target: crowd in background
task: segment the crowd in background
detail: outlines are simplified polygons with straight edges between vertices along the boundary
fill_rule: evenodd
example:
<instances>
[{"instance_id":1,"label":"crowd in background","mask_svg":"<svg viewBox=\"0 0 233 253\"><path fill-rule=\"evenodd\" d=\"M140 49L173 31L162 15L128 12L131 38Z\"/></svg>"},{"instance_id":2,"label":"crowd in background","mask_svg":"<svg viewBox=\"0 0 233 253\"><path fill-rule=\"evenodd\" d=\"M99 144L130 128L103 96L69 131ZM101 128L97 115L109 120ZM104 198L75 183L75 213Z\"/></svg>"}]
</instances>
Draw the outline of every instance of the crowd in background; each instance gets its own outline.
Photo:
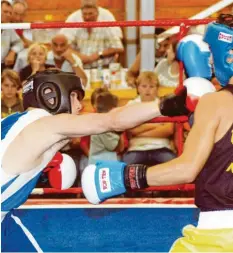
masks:
<instances>
[{"instance_id":1,"label":"crowd in background","mask_svg":"<svg viewBox=\"0 0 233 253\"><path fill-rule=\"evenodd\" d=\"M13 113L24 111L21 98L22 88L27 78L39 71L51 68L55 68L74 73L81 78L84 87L89 80L84 69L98 68L101 64L101 68L108 68L110 63L117 62L124 52L123 35L121 28L117 27L107 27L103 28L92 28L64 29L50 31L17 29L13 30L2 30L1 36L2 42L1 48L2 88L1 108L2 112L1 117L3 118ZM71 155L75 161L79 175L87 164L94 163L99 159L110 160L118 159L128 164L135 163L142 163L150 166L165 162L175 158L177 153L174 143L174 123L146 123L122 133L112 132L78 138L72 140L63 151ZM176 56L177 40L167 38L156 44L155 65L154 71L147 71L140 73L140 66L141 56L139 52L126 74L126 81L129 87L136 88L138 96L127 104L140 103L159 100L158 91L159 86L177 87L179 83L179 66ZM112 21L116 19L109 10L99 7L95 0L82 0L80 9L71 14L65 22ZM24 23L28 6L26 0L18 0L12 1L2 0L1 5L1 23ZM118 106L118 98L106 87L99 87L92 92L91 101L93 112L104 113ZM46 176L43 175L38 185L46 186ZM156 36L165 31L163 28L155 28ZM79 179L74 186L80 186ZM45 36L49 31L51 36Z\"/></svg>"}]
</instances>

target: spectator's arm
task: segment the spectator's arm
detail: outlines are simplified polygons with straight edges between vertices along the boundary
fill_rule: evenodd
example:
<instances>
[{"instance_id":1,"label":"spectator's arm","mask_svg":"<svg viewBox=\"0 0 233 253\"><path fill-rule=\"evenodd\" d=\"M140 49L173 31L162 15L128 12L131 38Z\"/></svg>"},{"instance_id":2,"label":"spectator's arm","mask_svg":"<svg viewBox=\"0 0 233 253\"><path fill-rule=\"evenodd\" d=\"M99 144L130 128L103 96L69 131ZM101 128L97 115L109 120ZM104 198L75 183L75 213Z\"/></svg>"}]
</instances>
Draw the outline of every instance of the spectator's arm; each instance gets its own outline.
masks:
<instances>
[{"instance_id":1,"label":"spectator's arm","mask_svg":"<svg viewBox=\"0 0 233 253\"><path fill-rule=\"evenodd\" d=\"M131 134L130 135L134 136L134 137L139 135L145 132L153 130L156 126L156 124L154 123L147 123L143 124L134 128L133 128L127 131Z\"/></svg>"},{"instance_id":2,"label":"spectator's arm","mask_svg":"<svg viewBox=\"0 0 233 253\"><path fill-rule=\"evenodd\" d=\"M63 54L63 56L70 64L71 65L74 72L77 76L81 78L82 82L83 85L86 86L88 80L87 79L86 73L83 70L83 65L81 60L76 54L75 55L69 47Z\"/></svg>"},{"instance_id":3,"label":"spectator's arm","mask_svg":"<svg viewBox=\"0 0 233 253\"><path fill-rule=\"evenodd\" d=\"M22 42L20 38L13 29L12 31L11 36L11 51L14 51L12 52L17 53L21 51L24 47Z\"/></svg>"},{"instance_id":4,"label":"spectator's arm","mask_svg":"<svg viewBox=\"0 0 233 253\"><path fill-rule=\"evenodd\" d=\"M163 138L167 138L174 134L174 124L172 123L165 123L159 124L155 123L156 127L153 129L142 133L137 136L140 137L148 137Z\"/></svg>"},{"instance_id":5,"label":"spectator's arm","mask_svg":"<svg viewBox=\"0 0 233 253\"><path fill-rule=\"evenodd\" d=\"M120 153L124 151L125 147L125 139L124 134L123 132L120 136L120 138L117 146L115 150L115 151Z\"/></svg>"},{"instance_id":6,"label":"spectator's arm","mask_svg":"<svg viewBox=\"0 0 233 253\"><path fill-rule=\"evenodd\" d=\"M72 52L80 58L83 64L93 63L91 62L98 60L99 56L98 54L94 54L90 56L83 54L76 50L72 48Z\"/></svg>"},{"instance_id":7,"label":"spectator's arm","mask_svg":"<svg viewBox=\"0 0 233 253\"><path fill-rule=\"evenodd\" d=\"M85 72L80 66L75 66L77 67L72 66L73 69L76 75L81 78L83 86L84 86L86 87L88 80L87 76Z\"/></svg>"},{"instance_id":8,"label":"spectator's arm","mask_svg":"<svg viewBox=\"0 0 233 253\"><path fill-rule=\"evenodd\" d=\"M30 40L25 37L23 36L25 35L22 35L21 40L23 41L24 47L24 48L28 48L29 46L33 44L33 41Z\"/></svg>"},{"instance_id":9,"label":"spectator's arm","mask_svg":"<svg viewBox=\"0 0 233 253\"><path fill-rule=\"evenodd\" d=\"M103 56L106 57L116 54L122 53L124 52L124 48L120 38L115 35L111 29L106 29L105 32L106 32L105 37L105 42L106 48L107 49L103 50Z\"/></svg>"},{"instance_id":10,"label":"spectator's arm","mask_svg":"<svg viewBox=\"0 0 233 253\"><path fill-rule=\"evenodd\" d=\"M135 60L129 69L126 74L126 81L129 86L134 87L136 86L136 80L139 73L140 67L141 55L142 54L138 53L135 59Z\"/></svg>"}]
</instances>

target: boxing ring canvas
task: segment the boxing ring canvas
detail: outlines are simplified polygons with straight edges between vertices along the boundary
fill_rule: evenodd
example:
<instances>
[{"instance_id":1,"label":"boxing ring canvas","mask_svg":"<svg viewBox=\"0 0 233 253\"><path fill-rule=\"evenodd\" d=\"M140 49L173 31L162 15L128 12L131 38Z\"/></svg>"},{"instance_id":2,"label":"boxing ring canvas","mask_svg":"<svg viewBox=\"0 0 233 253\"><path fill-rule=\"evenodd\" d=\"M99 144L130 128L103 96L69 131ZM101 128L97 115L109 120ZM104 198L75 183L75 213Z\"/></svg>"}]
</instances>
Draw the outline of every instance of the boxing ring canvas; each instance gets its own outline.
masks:
<instances>
[{"instance_id":1,"label":"boxing ring canvas","mask_svg":"<svg viewBox=\"0 0 233 253\"><path fill-rule=\"evenodd\" d=\"M168 252L171 246L176 239L181 236L182 227L188 224L196 225L198 212L194 205L123 205L118 205L98 206L74 204L70 205L25 205L16 210L15 213L34 236L41 248L45 252ZM15 251L14 244L12 244L11 252ZM17 241L20 245L20 238L16 238ZM13 236L14 232L10 235Z\"/></svg>"}]
</instances>

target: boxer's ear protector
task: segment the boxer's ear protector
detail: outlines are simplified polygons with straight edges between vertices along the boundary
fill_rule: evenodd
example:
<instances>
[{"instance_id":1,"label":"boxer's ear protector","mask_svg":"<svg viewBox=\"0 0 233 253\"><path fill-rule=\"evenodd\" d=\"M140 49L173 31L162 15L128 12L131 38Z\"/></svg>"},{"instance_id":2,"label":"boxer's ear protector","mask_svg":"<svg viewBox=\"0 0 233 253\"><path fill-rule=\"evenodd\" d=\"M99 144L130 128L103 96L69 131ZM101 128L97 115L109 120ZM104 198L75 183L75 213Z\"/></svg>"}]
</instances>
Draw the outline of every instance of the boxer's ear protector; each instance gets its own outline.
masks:
<instances>
[{"instance_id":1,"label":"boxer's ear protector","mask_svg":"<svg viewBox=\"0 0 233 253\"><path fill-rule=\"evenodd\" d=\"M45 82L47 83L43 83L38 87L37 92L37 97L40 99L38 99L45 108L52 112L58 110L59 106L60 106L61 96L60 90L58 89L57 85L52 82Z\"/></svg>"}]
</instances>

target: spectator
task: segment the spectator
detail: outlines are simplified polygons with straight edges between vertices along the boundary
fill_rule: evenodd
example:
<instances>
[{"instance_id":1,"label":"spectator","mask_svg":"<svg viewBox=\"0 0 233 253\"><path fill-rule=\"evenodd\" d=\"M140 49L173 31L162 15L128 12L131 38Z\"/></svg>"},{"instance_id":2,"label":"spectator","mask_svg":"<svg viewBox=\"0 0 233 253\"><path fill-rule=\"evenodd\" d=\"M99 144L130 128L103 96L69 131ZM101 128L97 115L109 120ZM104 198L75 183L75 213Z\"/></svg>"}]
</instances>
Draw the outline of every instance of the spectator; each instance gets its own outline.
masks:
<instances>
[{"instance_id":1,"label":"spectator","mask_svg":"<svg viewBox=\"0 0 233 253\"><path fill-rule=\"evenodd\" d=\"M14 30L10 29L6 30L2 30L1 35L1 70L2 72L4 68L9 67L7 68L12 68L15 62L17 53L21 51L23 48L23 44L20 39L19 37ZM12 7L10 3L10 2L3 0L5 1L1 1L1 22L3 23L7 23L11 22L12 18Z\"/></svg>"},{"instance_id":2,"label":"spectator","mask_svg":"<svg viewBox=\"0 0 233 253\"><path fill-rule=\"evenodd\" d=\"M98 60L101 60L101 65L108 68L109 63L113 62L116 55L124 51L122 43L119 37L114 34L111 28L105 28L87 28L71 29L73 30L67 29L62 29L62 33L66 35L72 43L73 48L75 49L82 60L84 64L84 68L96 68L98 65ZM89 3L82 6L82 14L84 22L93 22L98 20L98 9L96 5Z\"/></svg>"},{"instance_id":3,"label":"spectator","mask_svg":"<svg viewBox=\"0 0 233 253\"><path fill-rule=\"evenodd\" d=\"M2 85L1 90L2 88L1 108L1 118L3 118L13 113L18 112L22 112L23 110L22 102L20 99L18 95L18 91L21 87L21 84L20 79L18 73L10 69L6 69L2 72L1 81Z\"/></svg>"},{"instance_id":4,"label":"spectator","mask_svg":"<svg viewBox=\"0 0 233 253\"><path fill-rule=\"evenodd\" d=\"M102 93L110 91L105 87L100 87L102 88L97 88L92 92L91 97L91 104L93 108L94 112L96 109L96 99L98 95Z\"/></svg>"},{"instance_id":5,"label":"spectator","mask_svg":"<svg viewBox=\"0 0 233 253\"><path fill-rule=\"evenodd\" d=\"M95 161L102 160L116 160L118 159L117 155L117 151L122 151L123 147L123 139L122 139L120 134L113 132L106 132L108 133L104 133L91 136L90 146L89 159L89 164L93 164L97 162ZM95 108L96 112L101 113L105 113L111 110L116 107L117 107L118 102L118 98L114 95L107 91L108 92L103 92L96 96L95 103Z\"/></svg>"},{"instance_id":6,"label":"spectator","mask_svg":"<svg viewBox=\"0 0 233 253\"><path fill-rule=\"evenodd\" d=\"M174 129L173 123L146 123L128 131L129 139L130 137L128 150L123 156L123 161L128 164L136 163L143 164L150 166L165 162L175 158L176 154L172 150L171 142L169 138L173 135ZM135 99L129 102L128 104L139 103L144 102L155 101L159 102L159 98L157 96L157 91L159 84L157 75L154 72L148 71L141 73L138 79L137 84L137 89L139 96Z\"/></svg>"},{"instance_id":7,"label":"spectator","mask_svg":"<svg viewBox=\"0 0 233 253\"><path fill-rule=\"evenodd\" d=\"M29 47L28 54L28 65L21 70L20 73L20 78L22 82L22 83L30 76L34 74L39 71L42 71L49 68L53 68L55 67L54 65L46 64L47 54L47 47L41 44L35 43Z\"/></svg>"},{"instance_id":8,"label":"spectator","mask_svg":"<svg viewBox=\"0 0 233 253\"><path fill-rule=\"evenodd\" d=\"M53 37L51 47L52 51L48 51L48 58L47 63L56 66L56 68L60 69L63 71L76 73L76 75L80 77L84 86L86 86L87 82L87 77L84 71L83 70L83 65L81 59L74 53L72 51L68 43L68 40L66 36L62 34L58 34Z\"/></svg>"},{"instance_id":9,"label":"spectator","mask_svg":"<svg viewBox=\"0 0 233 253\"><path fill-rule=\"evenodd\" d=\"M141 57L141 53L139 52L136 57L134 62L129 69L126 75L126 80L128 85L132 87L135 87L137 78L140 72ZM168 46L169 46L170 42L169 38L164 39L158 38L156 44L155 42L156 47L155 52L155 66L163 59L165 58ZM157 36L166 30L163 28L156 28L155 31L155 35Z\"/></svg>"},{"instance_id":10,"label":"spectator","mask_svg":"<svg viewBox=\"0 0 233 253\"><path fill-rule=\"evenodd\" d=\"M179 65L178 61L176 57L176 51L177 41L173 41L169 46L167 50L166 49L167 57L167 58L162 59L157 65L155 69L155 72L158 76L159 82L161 86L170 87L177 87L179 83Z\"/></svg>"},{"instance_id":11,"label":"spectator","mask_svg":"<svg viewBox=\"0 0 233 253\"><path fill-rule=\"evenodd\" d=\"M115 18L112 13L108 10L104 8L98 6L98 1L96 0L82 0L81 3L81 9L78 10L69 15L67 19L66 18L66 22L82 22L84 21L82 13L82 8L85 6L89 5L96 6L98 11L98 16L97 21L116 21ZM123 36L122 31L120 27L111 27L111 29L113 32L113 34L121 39L123 38Z\"/></svg>"},{"instance_id":12,"label":"spectator","mask_svg":"<svg viewBox=\"0 0 233 253\"><path fill-rule=\"evenodd\" d=\"M28 8L27 2L24 0L15 0L13 3L13 9L12 22L15 23L23 23L26 15L26 12ZM32 40L32 34L30 30L16 29L16 32L21 39L23 43L25 48L27 48L33 43Z\"/></svg>"}]
</instances>

